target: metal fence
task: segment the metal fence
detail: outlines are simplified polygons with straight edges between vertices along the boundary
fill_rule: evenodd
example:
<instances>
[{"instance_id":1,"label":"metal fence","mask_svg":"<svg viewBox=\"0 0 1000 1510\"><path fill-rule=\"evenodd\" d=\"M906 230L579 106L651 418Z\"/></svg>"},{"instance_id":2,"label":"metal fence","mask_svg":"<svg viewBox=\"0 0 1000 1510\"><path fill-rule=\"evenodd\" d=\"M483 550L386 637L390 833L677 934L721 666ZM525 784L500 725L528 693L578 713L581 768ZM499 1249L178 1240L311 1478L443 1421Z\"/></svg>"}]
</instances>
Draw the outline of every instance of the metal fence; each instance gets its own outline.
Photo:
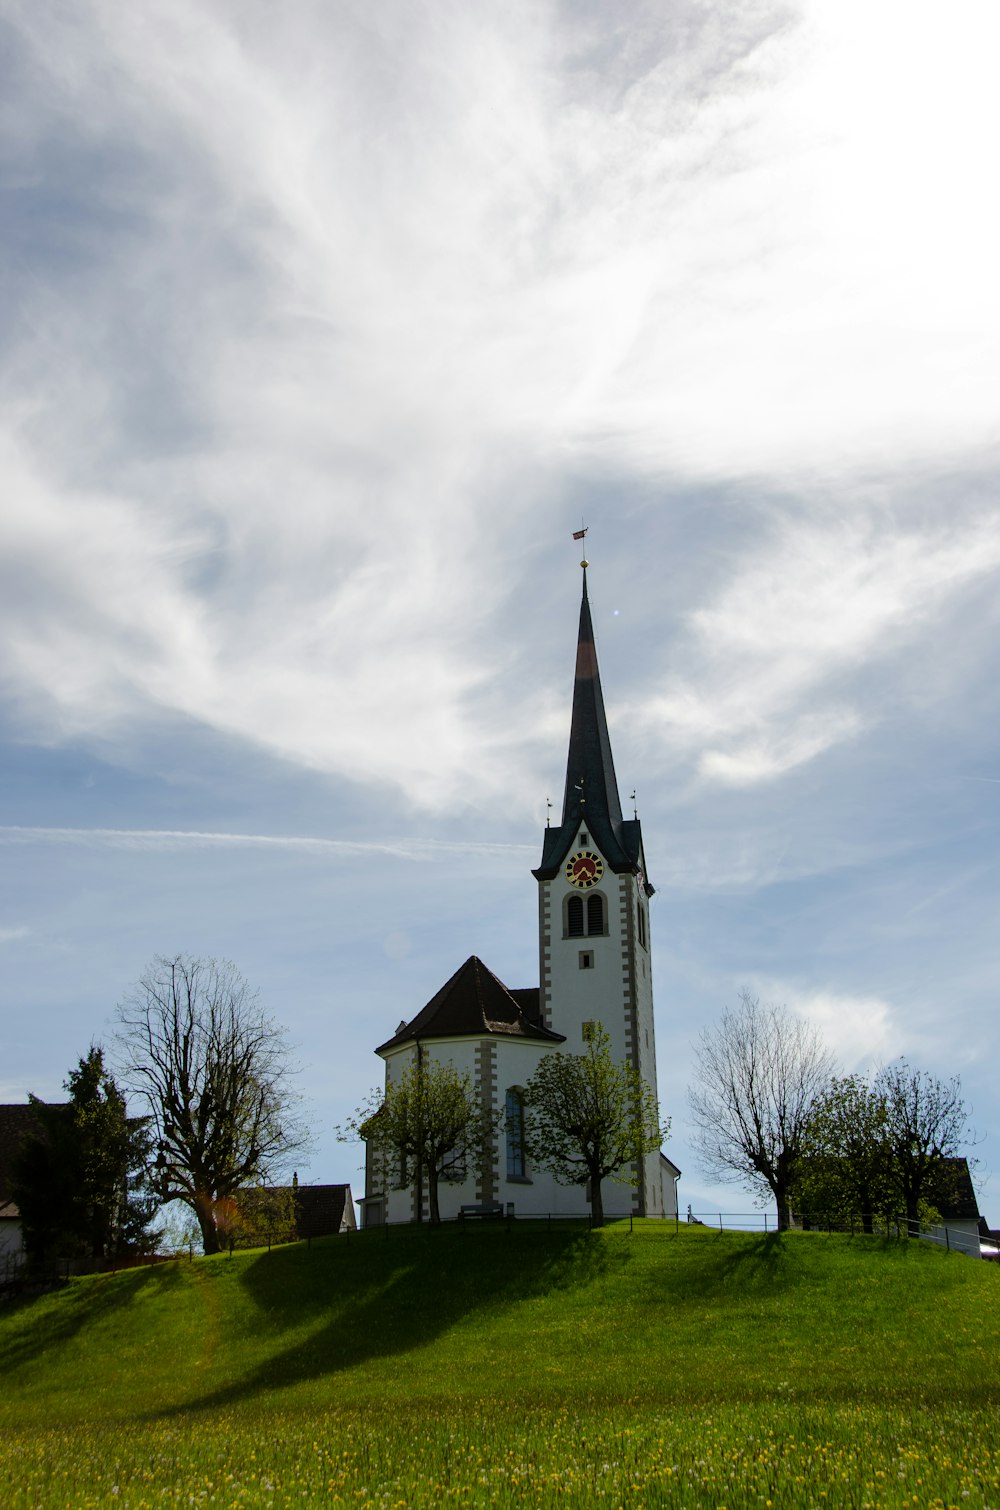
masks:
<instances>
[{"instance_id":1,"label":"metal fence","mask_svg":"<svg viewBox=\"0 0 1000 1510\"><path fill-rule=\"evenodd\" d=\"M952 1225L909 1222L904 1214L872 1217L867 1224L863 1216L845 1217L841 1213L815 1212L793 1218L792 1230L831 1235L839 1234L857 1237L871 1236L895 1240L920 1239L963 1254L1000 1260L1000 1246L981 1244L977 1230ZM721 1233L732 1232L775 1235L781 1230L776 1211L732 1212L703 1210L696 1212L689 1207L686 1212L660 1217L638 1217L634 1213L604 1212L605 1226L627 1226L631 1234L668 1230L678 1234L682 1228L701 1227ZM551 1229L575 1225L588 1230L594 1225L588 1214L527 1213L509 1209L472 1217L460 1216L443 1220L441 1226L513 1226ZM365 1236L381 1233L387 1241L392 1230L432 1227L427 1219L421 1222L405 1221L381 1222L361 1230Z\"/></svg>"}]
</instances>

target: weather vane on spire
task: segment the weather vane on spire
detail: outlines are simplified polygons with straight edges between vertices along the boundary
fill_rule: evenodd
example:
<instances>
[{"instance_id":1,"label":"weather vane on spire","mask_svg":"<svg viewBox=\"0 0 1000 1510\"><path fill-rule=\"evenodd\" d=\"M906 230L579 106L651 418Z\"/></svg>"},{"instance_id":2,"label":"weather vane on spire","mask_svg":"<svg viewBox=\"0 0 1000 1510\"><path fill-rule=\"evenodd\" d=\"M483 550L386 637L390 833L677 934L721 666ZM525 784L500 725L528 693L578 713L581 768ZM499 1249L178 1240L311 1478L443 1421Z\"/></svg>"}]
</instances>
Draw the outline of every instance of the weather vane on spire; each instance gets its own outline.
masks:
<instances>
[{"instance_id":1,"label":"weather vane on spire","mask_svg":"<svg viewBox=\"0 0 1000 1510\"><path fill-rule=\"evenodd\" d=\"M578 531L573 532L573 537L574 541L584 540L589 527L584 526ZM587 560L584 546L584 556L580 563L582 568L586 569L589 564Z\"/></svg>"}]
</instances>

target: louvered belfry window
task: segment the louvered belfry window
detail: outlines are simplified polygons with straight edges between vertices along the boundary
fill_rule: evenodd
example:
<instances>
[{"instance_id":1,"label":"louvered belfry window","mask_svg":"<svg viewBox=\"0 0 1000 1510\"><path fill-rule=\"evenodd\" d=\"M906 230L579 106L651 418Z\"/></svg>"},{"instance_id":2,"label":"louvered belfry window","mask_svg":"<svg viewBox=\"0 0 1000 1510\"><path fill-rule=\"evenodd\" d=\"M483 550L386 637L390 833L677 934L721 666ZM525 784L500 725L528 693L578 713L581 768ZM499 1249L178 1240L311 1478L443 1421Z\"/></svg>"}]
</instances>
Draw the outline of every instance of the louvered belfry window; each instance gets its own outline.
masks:
<instances>
[{"instance_id":1,"label":"louvered belfry window","mask_svg":"<svg viewBox=\"0 0 1000 1510\"><path fill-rule=\"evenodd\" d=\"M604 898L601 894L597 893L587 897L587 932L588 936L604 934L606 930L604 903Z\"/></svg>"},{"instance_id":2,"label":"louvered belfry window","mask_svg":"<svg viewBox=\"0 0 1000 1510\"><path fill-rule=\"evenodd\" d=\"M584 908L582 896L573 896L568 899L566 912L567 926L567 933L569 937L582 937L584 933Z\"/></svg>"}]
</instances>

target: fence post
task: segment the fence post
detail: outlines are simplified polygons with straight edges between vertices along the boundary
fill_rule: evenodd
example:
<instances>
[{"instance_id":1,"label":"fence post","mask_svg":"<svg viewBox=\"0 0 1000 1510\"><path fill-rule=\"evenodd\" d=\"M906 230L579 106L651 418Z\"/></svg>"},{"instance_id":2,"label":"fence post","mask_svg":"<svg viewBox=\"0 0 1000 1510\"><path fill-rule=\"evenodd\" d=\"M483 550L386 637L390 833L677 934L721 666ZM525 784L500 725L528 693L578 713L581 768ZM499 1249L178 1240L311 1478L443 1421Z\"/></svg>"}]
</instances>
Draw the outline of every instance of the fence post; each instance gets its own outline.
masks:
<instances>
[{"instance_id":1,"label":"fence post","mask_svg":"<svg viewBox=\"0 0 1000 1510\"><path fill-rule=\"evenodd\" d=\"M950 1253L950 1241L949 1230L945 1224L944 1230L946 1239L946 1248Z\"/></svg>"},{"instance_id":2,"label":"fence post","mask_svg":"<svg viewBox=\"0 0 1000 1510\"><path fill-rule=\"evenodd\" d=\"M723 1230L722 1219L722 1215L720 1211L719 1216L719 1226L720 1234Z\"/></svg>"},{"instance_id":3,"label":"fence post","mask_svg":"<svg viewBox=\"0 0 1000 1510\"><path fill-rule=\"evenodd\" d=\"M766 1210L764 1213L764 1225L765 1235L768 1231L768 1214Z\"/></svg>"}]
</instances>

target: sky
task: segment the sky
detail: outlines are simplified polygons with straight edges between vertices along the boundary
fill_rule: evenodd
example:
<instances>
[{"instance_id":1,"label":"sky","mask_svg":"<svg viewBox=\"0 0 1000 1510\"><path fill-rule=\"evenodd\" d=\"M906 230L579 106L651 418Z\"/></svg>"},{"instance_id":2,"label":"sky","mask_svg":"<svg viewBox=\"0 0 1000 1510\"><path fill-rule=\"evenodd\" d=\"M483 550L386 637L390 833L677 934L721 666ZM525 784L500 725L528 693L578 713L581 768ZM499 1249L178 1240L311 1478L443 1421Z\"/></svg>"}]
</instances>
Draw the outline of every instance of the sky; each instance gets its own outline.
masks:
<instances>
[{"instance_id":1,"label":"sky","mask_svg":"<svg viewBox=\"0 0 1000 1510\"><path fill-rule=\"evenodd\" d=\"M257 0L5 0L0 28L0 1100L61 1097L61 1081L93 1039L111 1042L116 1005L157 954L226 957L239 967L293 1042L314 1145L299 1178L362 1185L359 1150L333 1132L380 1080L379 1044L475 952L511 987L538 983L535 881L548 802L561 806L580 585L575 529L584 525L598 650L623 800L635 789L650 874L659 1079L683 1208L749 1212L751 1195L705 1177L691 1147L686 1099L700 1036L745 989L815 1021L845 1070L864 1071L900 1055L943 1079L959 1074L974 1131L981 1210L999 1223L997 1066L1000 543L1000 219L995 192L1000 14L990 0L923 2L523 0L266 5Z\"/></svg>"}]
</instances>

